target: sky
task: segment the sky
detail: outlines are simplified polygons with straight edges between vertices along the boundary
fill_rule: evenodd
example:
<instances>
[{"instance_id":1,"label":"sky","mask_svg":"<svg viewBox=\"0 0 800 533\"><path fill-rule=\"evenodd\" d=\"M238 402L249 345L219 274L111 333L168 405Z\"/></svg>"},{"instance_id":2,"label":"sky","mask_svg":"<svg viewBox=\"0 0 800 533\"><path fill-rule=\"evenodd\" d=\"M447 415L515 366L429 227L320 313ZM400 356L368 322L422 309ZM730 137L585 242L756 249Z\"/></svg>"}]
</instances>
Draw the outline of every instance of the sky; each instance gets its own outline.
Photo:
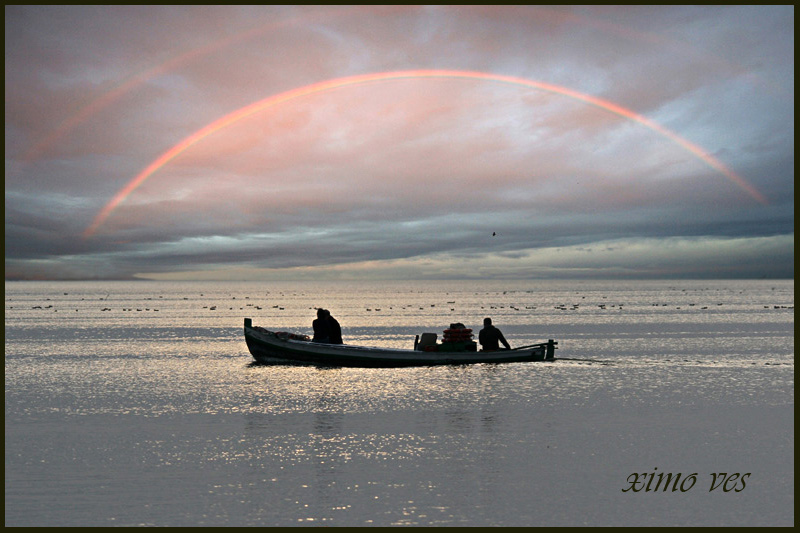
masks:
<instances>
[{"instance_id":1,"label":"sky","mask_svg":"<svg viewBox=\"0 0 800 533\"><path fill-rule=\"evenodd\" d=\"M5 6L5 280L141 279L184 280L469 279L633 279L794 278L794 6L362 6Z\"/></svg>"}]
</instances>

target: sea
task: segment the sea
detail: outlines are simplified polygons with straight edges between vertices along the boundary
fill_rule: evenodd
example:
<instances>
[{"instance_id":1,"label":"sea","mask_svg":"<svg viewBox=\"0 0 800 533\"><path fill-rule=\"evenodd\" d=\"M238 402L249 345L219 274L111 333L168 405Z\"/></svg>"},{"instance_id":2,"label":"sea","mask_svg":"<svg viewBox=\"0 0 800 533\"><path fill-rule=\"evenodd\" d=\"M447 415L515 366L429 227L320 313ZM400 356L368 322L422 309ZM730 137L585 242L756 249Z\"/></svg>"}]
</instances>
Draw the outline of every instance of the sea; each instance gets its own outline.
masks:
<instances>
[{"instance_id":1,"label":"sea","mask_svg":"<svg viewBox=\"0 0 800 533\"><path fill-rule=\"evenodd\" d=\"M5 282L5 526L749 526L794 524L794 280L546 281L469 281L315 282ZM489 316L513 346L556 340L556 361L389 369L366 369L254 363L243 339L243 320L273 330L308 334L319 307L327 309L340 321L345 344L411 348L417 334L442 332L457 321L477 332Z\"/></svg>"}]
</instances>

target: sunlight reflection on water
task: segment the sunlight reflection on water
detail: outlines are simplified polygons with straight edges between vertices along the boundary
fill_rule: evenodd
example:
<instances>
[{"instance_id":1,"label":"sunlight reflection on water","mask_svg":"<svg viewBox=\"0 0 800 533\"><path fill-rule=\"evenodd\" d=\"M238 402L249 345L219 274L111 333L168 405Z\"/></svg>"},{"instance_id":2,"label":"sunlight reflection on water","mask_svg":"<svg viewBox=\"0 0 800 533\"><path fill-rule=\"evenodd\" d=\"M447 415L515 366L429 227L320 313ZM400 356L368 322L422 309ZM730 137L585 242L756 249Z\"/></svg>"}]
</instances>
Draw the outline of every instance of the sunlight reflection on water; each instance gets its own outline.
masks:
<instances>
[{"instance_id":1,"label":"sunlight reflection on water","mask_svg":"<svg viewBox=\"0 0 800 533\"><path fill-rule=\"evenodd\" d=\"M649 449L684 466L699 451L727 450L745 430L737 421L759 422L742 454L788 454L793 447L791 427L769 424L771 408L793 413L793 284L726 283L694 282L673 287L663 283L637 284L635 290L615 291L613 284L553 287L531 284L523 290L456 291L450 288L411 293L399 286L370 293L260 289L284 309L268 307L248 285L80 284L6 284L6 520L16 524L105 525L472 525L574 524L574 511L557 504L551 489L594 496L582 500L581 513L603 513L602 485ZM391 369L327 368L253 364L242 337L242 316L282 329L308 332L316 304L337 310L347 341L407 348L416 333L441 330L454 320L476 322L490 313L513 344L558 339L557 362ZM574 467L596 475L579 487ZM636 467L653 468L649 454ZM724 409L693 419L711 407ZM675 309L652 305L665 300Z\"/></svg>"}]
</instances>

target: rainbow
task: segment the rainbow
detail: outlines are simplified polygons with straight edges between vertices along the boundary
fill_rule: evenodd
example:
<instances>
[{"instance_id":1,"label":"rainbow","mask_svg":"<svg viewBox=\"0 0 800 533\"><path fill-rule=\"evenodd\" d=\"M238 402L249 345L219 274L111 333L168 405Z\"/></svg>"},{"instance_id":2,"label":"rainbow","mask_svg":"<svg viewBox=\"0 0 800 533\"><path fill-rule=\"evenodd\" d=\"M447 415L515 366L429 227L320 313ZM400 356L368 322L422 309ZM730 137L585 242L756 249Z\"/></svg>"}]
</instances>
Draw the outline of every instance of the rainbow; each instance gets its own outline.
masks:
<instances>
[{"instance_id":1,"label":"rainbow","mask_svg":"<svg viewBox=\"0 0 800 533\"><path fill-rule=\"evenodd\" d=\"M346 9L341 5L334 8L323 8L305 12L304 15L280 21L267 23L231 36L221 38L199 47L188 50L142 72L133 75L118 86L111 89L86 105L78 109L22 154L22 160L27 163L31 163L67 135L105 109L111 106L132 91L154 78L171 72L196 60L229 47L234 44L249 40L281 27L289 27L302 23L312 23L318 20L329 20L333 17L344 17L355 11L359 6ZM380 12L387 12L393 8L384 6L376 8Z\"/></svg>"},{"instance_id":2,"label":"rainbow","mask_svg":"<svg viewBox=\"0 0 800 533\"><path fill-rule=\"evenodd\" d=\"M116 207L158 170L195 144L209 136L247 117L293 100L337 89L390 80L440 78L477 80L512 84L562 95L602 109L642 125L672 141L698 158L707 165L722 174L744 190L759 203L767 204L766 198L744 179L702 148L655 122L631 110L609 101L561 86L519 77L476 71L425 69L374 73L337 78L300 87L271 96L238 109L212 122L193 133L163 153L146 167L121 189L102 209L84 232L84 238L94 235Z\"/></svg>"}]
</instances>

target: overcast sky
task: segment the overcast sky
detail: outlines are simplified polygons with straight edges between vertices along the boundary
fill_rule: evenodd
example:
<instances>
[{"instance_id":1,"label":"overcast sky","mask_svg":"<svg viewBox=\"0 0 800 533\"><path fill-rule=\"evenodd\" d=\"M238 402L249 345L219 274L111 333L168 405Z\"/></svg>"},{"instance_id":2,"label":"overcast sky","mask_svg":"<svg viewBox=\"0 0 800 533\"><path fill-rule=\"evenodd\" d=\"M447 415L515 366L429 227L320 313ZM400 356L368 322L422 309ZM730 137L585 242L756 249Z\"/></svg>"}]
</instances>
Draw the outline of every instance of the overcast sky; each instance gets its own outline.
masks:
<instances>
[{"instance_id":1,"label":"overcast sky","mask_svg":"<svg viewBox=\"0 0 800 533\"><path fill-rule=\"evenodd\" d=\"M689 278L794 277L794 6L496 7L342 6L334 7L5 6L5 279L192 279Z\"/></svg>"}]
</instances>

